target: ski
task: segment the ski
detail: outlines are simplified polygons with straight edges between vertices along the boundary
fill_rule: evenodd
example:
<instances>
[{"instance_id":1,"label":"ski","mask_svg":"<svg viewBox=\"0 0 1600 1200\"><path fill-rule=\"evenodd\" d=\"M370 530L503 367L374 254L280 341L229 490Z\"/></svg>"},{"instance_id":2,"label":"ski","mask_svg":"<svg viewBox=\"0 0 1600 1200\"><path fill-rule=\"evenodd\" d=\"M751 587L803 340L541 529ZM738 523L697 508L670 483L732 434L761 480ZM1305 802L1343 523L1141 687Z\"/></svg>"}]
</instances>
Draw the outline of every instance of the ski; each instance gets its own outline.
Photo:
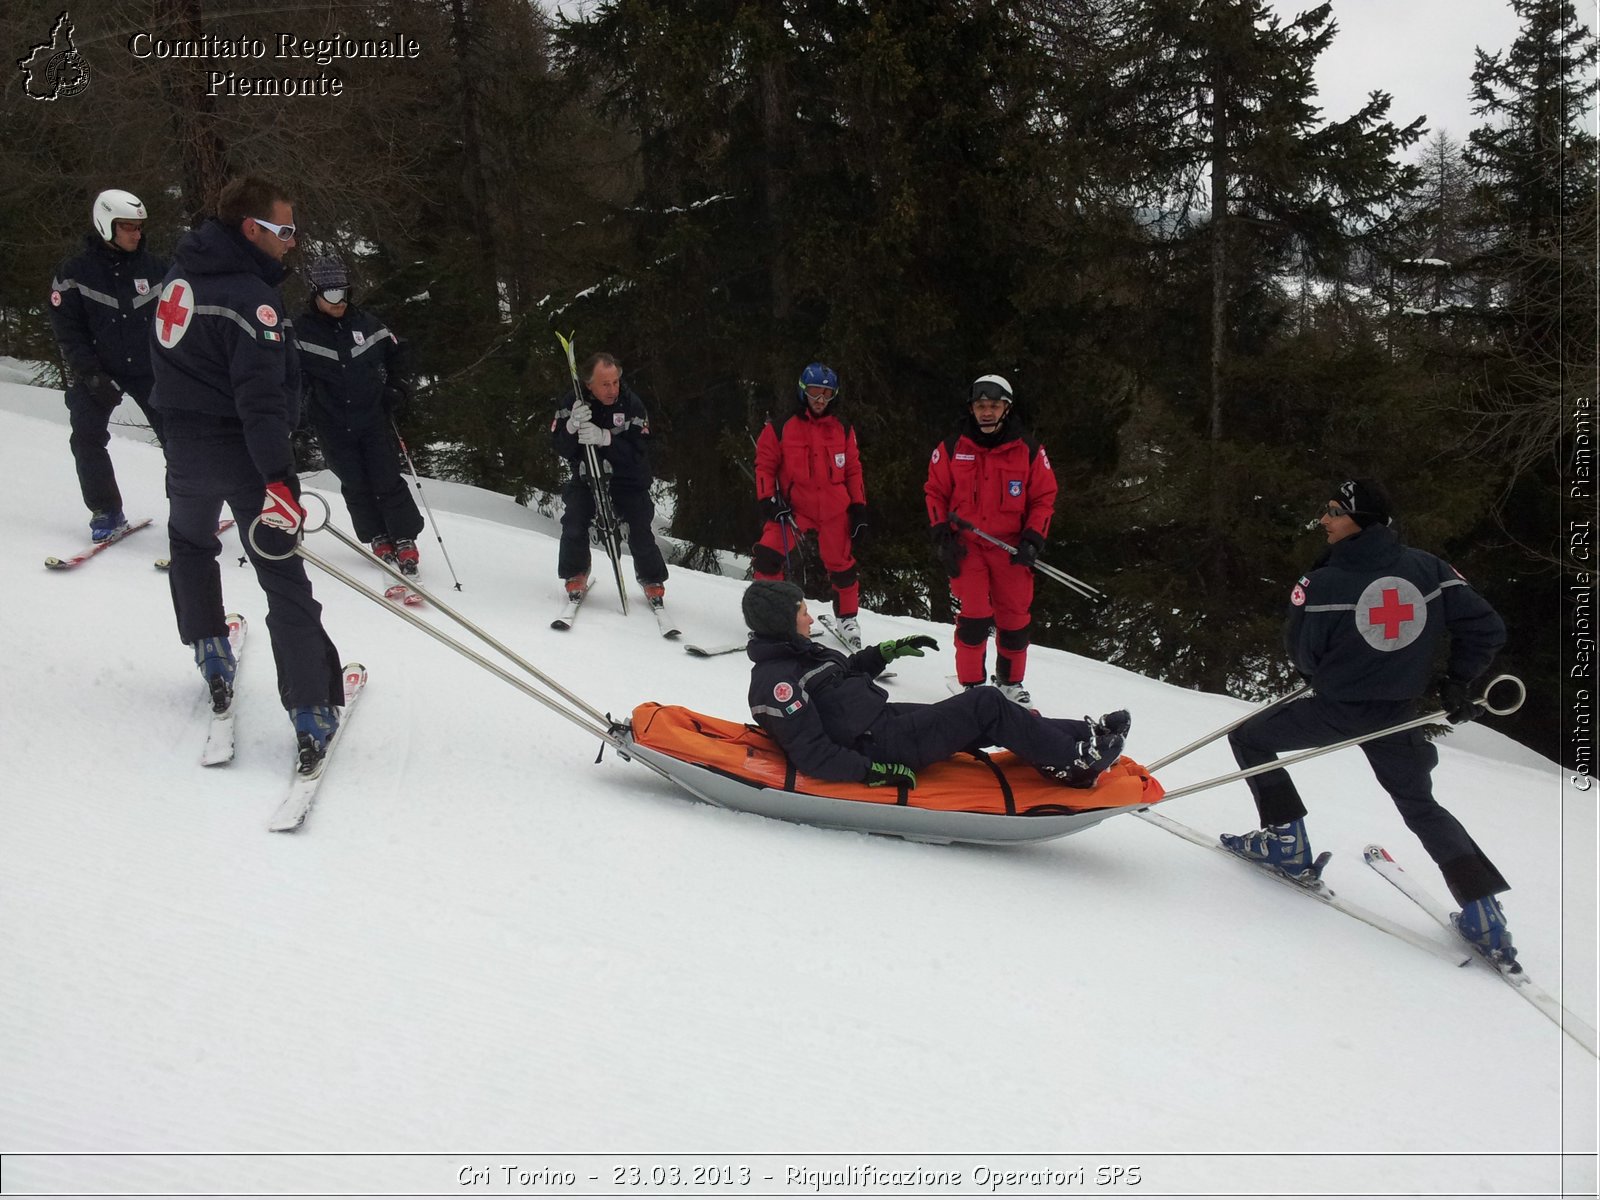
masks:
<instances>
[{"instance_id":1,"label":"ski","mask_svg":"<svg viewBox=\"0 0 1600 1200\"><path fill-rule=\"evenodd\" d=\"M710 658L730 654L744 650L748 645L748 638L724 645L715 645L703 647L698 645L687 644L683 647L687 653L698 658Z\"/></svg>"},{"instance_id":2,"label":"ski","mask_svg":"<svg viewBox=\"0 0 1600 1200\"><path fill-rule=\"evenodd\" d=\"M234 690L226 709L220 712L213 711L210 716L207 736L200 763L203 767L224 765L232 761L234 754L234 710L237 700L238 669L242 661L242 653L248 627L244 618L235 612L226 616L229 642L235 658Z\"/></svg>"},{"instance_id":3,"label":"ski","mask_svg":"<svg viewBox=\"0 0 1600 1200\"><path fill-rule=\"evenodd\" d=\"M681 631L671 620L666 613L663 603L651 600L647 602L654 616L660 632L663 637L669 639L678 639L681 635Z\"/></svg>"},{"instance_id":4,"label":"ski","mask_svg":"<svg viewBox=\"0 0 1600 1200\"><path fill-rule=\"evenodd\" d=\"M425 605L424 597L402 584L392 584L383 591L384 598L407 607L420 607Z\"/></svg>"},{"instance_id":5,"label":"ski","mask_svg":"<svg viewBox=\"0 0 1600 1200\"><path fill-rule=\"evenodd\" d=\"M1383 846L1372 844L1364 849L1364 858L1368 865L1461 942L1455 956L1463 958L1463 967L1476 959L1492 970L1537 1009L1592 1054L1596 1053L1596 1031L1532 980L1519 963L1507 964L1493 957L1462 937L1456 927L1450 910L1406 872Z\"/></svg>"},{"instance_id":6,"label":"ski","mask_svg":"<svg viewBox=\"0 0 1600 1200\"><path fill-rule=\"evenodd\" d=\"M297 769L287 796L274 813L267 827L269 831L292 832L301 828L308 816L335 750L342 742L353 714L353 709L367 682L367 669L360 663L346 663L343 669L344 701L338 726L328 743L324 754L312 772L302 775Z\"/></svg>"},{"instance_id":7,"label":"ski","mask_svg":"<svg viewBox=\"0 0 1600 1200\"><path fill-rule=\"evenodd\" d=\"M122 526L103 541L93 543L84 550L66 557L48 556L45 560L46 569L65 570L75 568L126 537L152 524L152 519L147 518Z\"/></svg>"},{"instance_id":8,"label":"ski","mask_svg":"<svg viewBox=\"0 0 1600 1200\"><path fill-rule=\"evenodd\" d=\"M577 618L579 610L587 595L588 587L574 598L569 596L566 600L562 609L558 615L551 623L551 628L560 631L566 631L571 629Z\"/></svg>"},{"instance_id":9,"label":"ski","mask_svg":"<svg viewBox=\"0 0 1600 1200\"><path fill-rule=\"evenodd\" d=\"M1260 869L1259 873L1346 915L1453 964L1458 964L1459 957L1433 938L1424 936L1401 924L1338 896L1326 886L1308 887L1275 870ZM1180 822L1148 810L1143 810L1134 814L1143 820L1201 847L1226 856L1231 861L1241 861L1239 856L1226 848L1214 837Z\"/></svg>"},{"instance_id":10,"label":"ski","mask_svg":"<svg viewBox=\"0 0 1600 1200\"><path fill-rule=\"evenodd\" d=\"M235 525L235 520L227 517L220 522L216 532L219 537ZM170 558L161 558L154 561L153 565L156 570L166 572L170 567Z\"/></svg>"}]
</instances>

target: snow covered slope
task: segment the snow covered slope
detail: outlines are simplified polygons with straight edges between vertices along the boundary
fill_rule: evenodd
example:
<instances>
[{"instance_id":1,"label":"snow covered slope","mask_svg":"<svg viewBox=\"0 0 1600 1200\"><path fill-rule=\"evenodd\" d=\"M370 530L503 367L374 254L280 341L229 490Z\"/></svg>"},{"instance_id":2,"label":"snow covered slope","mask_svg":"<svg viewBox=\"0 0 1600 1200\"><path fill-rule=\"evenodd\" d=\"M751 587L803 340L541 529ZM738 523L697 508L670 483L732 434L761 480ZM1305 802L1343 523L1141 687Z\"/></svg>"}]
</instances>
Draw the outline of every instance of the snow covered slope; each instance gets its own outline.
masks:
<instances>
[{"instance_id":1,"label":"snow covered slope","mask_svg":"<svg viewBox=\"0 0 1600 1200\"><path fill-rule=\"evenodd\" d=\"M158 521L74 573L45 572L41 561L85 539L59 393L0 382L0 474L8 483L1 575L6 785L0 801L0 1138L7 1192L458 1191L453 1164L398 1184L382 1170L423 1171L420 1160L185 1158L192 1154L548 1152L1079 1155L1090 1149L1145 1162L1145 1191L1553 1193L1594 1187L1595 1146L1595 1062L1484 969L1458 969L1130 816L1064 841L1011 850L925 846L799 827L699 806L643 768L606 755L566 723L327 576L314 580L339 651L372 671L362 709L301 834L268 835L263 824L289 782L293 739L276 698L261 593L226 537L224 595L254 626L240 683L238 757L229 768L202 770L203 691L152 560L165 554L161 453L135 436L112 443L129 513ZM619 714L652 699L742 718L747 665L739 654L700 662L659 637L644 611L624 619L604 579L570 635L547 628L559 600L549 519L468 487L426 484L464 588L450 602L596 706ZM1530 973L1595 1022L1595 815L1591 798L1563 794L1560 774L1488 728L1468 728L1444 742L1437 788L1515 886L1505 904ZM1440 931L1360 862L1363 845L1379 840L1442 895L1443 885L1353 750L1297 771L1336 890L1432 937ZM1135 716L1129 752L1148 761L1235 717L1244 707L1054 651L1035 652L1028 681L1043 710L1073 715L1127 706ZM740 582L675 570L668 588L690 642L737 637ZM951 629L866 613L869 639L930 631L945 650L899 669L898 699L942 699ZM1160 810L1207 832L1253 827L1247 789L1233 784ZM1162 774L1169 787L1232 770L1225 746L1212 746ZM446 594L449 583L430 532L423 540L425 582ZM323 534L311 547L346 566L355 558Z\"/></svg>"}]
</instances>

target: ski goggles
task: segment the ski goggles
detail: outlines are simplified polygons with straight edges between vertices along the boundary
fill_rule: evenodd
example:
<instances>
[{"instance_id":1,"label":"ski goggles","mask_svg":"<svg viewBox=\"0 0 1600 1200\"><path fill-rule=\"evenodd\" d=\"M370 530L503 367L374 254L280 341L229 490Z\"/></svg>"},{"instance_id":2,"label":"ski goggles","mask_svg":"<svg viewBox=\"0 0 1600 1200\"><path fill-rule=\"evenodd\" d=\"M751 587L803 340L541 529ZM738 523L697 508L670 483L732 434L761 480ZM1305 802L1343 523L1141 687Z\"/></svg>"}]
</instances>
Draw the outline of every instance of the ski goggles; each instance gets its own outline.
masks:
<instances>
[{"instance_id":1,"label":"ski goggles","mask_svg":"<svg viewBox=\"0 0 1600 1200\"><path fill-rule=\"evenodd\" d=\"M831 399L835 394L835 389L820 385L810 385L805 388L805 393L808 399L817 400Z\"/></svg>"},{"instance_id":2,"label":"ski goggles","mask_svg":"<svg viewBox=\"0 0 1600 1200\"><path fill-rule=\"evenodd\" d=\"M317 294L322 300L331 305L337 305L345 302L347 295L347 289L342 287L320 288Z\"/></svg>"},{"instance_id":3,"label":"ski goggles","mask_svg":"<svg viewBox=\"0 0 1600 1200\"><path fill-rule=\"evenodd\" d=\"M1351 512L1340 505L1335 503L1329 503L1322 514L1335 519L1353 516Z\"/></svg>"},{"instance_id":4,"label":"ski goggles","mask_svg":"<svg viewBox=\"0 0 1600 1200\"><path fill-rule=\"evenodd\" d=\"M296 235L296 227L293 223L280 225L257 218L251 218L258 225L268 230L277 236L282 242L288 242L294 239Z\"/></svg>"},{"instance_id":5,"label":"ski goggles","mask_svg":"<svg viewBox=\"0 0 1600 1200\"><path fill-rule=\"evenodd\" d=\"M982 383L974 386L970 396L970 403L976 404L981 401L996 401L1004 403L1011 403L1011 396L996 384L988 383Z\"/></svg>"}]
</instances>

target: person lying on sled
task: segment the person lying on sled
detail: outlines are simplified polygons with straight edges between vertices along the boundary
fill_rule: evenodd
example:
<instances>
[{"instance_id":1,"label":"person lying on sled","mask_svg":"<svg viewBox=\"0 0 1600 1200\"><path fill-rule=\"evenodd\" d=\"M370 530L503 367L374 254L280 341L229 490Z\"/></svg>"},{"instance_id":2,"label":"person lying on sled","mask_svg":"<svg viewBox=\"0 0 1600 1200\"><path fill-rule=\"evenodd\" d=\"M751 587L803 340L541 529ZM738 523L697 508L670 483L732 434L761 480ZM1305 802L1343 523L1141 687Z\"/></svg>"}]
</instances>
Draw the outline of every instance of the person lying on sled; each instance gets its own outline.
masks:
<instances>
[{"instance_id":1,"label":"person lying on sled","mask_svg":"<svg viewBox=\"0 0 1600 1200\"><path fill-rule=\"evenodd\" d=\"M894 703L874 680L891 660L939 648L934 638L922 634L872 645L848 656L811 640L812 621L801 589L785 581L756 581L745 592L741 607L751 635L747 652L753 663L748 703L757 723L775 738L798 770L817 779L915 788L916 772L963 751L997 745L1012 751L1049 778L1078 789L1092 787L1099 773L1117 762L1132 722L1126 710L1107 714L1097 722L1043 717L1011 700L994 687L976 687L937 703Z\"/></svg>"}]
</instances>

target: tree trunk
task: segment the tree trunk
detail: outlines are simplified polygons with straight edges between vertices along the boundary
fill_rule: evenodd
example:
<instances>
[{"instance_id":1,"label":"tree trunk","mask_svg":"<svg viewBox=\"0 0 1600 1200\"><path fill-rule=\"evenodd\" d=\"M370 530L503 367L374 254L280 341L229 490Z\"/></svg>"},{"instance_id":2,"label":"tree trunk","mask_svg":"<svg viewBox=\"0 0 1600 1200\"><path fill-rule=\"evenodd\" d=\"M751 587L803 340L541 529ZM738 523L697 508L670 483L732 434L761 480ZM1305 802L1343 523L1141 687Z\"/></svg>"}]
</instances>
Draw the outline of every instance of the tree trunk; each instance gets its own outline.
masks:
<instances>
[{"instance_id":1,"label":"tree trunk","mask_svg":"<svg viewBox=\"0 0 1600 1200\"><path fill-rule=\"evenodd\" d=\"M181 154L183 202L191 227L216 211L222 187L231 173L226 148L217 130L215 105L206 91L204 63L198 59L192 67L174 65L160 72L161 86L172 111L174 127ZM161 36L179 40L199 40L202 36L202 0L154 0L154 25Z\"/></svg>"},{"instance_id":2,"label":"tree trunk","mask_svg":"<svg viewBox=\"0 0 1600 1200\"><path fill-rule=\"evenodd\" d=\"M467 0L451 0L452 32L460 90L464 186L472 222L480 274L480 283L498 315L497 247L492 216L489 206L482 138L479 127L480 100L477 73L473 61L473 20L467 9Z\"/></svg>"},{"instance_id":3,"label":"tree trunk","mask_svg":"<svg viewBox=\"0 0 1600 1200\"><path fill-rule=\"evenodd\" d=\"M763 132L766 149L764 168L764 219L770 251L768 284L772 337L768 344L769 376L779 398L787 394L785 389L797 374L786 341L793 310L793 287L787 247L789 243L787 213L793 138L793 127L781 47L785 38L783 4L774 0L768 0L762 7L768 27L768 51L759 69Z\"/></svg>"}]
</instances>

